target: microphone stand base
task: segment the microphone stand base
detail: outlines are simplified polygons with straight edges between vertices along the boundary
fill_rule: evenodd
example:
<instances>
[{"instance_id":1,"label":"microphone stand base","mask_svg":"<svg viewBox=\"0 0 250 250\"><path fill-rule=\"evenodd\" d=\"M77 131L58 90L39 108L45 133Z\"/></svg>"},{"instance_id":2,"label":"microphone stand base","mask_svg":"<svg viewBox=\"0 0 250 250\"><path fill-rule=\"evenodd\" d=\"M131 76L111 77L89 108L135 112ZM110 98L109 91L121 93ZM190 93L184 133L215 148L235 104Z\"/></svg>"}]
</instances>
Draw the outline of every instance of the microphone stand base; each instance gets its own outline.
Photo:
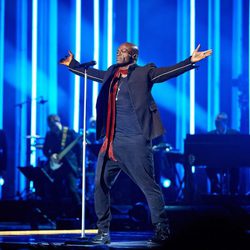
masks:
<instances>
[{"instance_id":1,"label":"microphone stand base","mask_svg":"<svg viewBox=\"0 0 250 250\"><path fill-rule=\"evenodd\" d=\"M68 240L63 243L66 245L94 245L91 243L91 239L85 236L77 238L76 239Z\"/></svg>"}]
</instances>

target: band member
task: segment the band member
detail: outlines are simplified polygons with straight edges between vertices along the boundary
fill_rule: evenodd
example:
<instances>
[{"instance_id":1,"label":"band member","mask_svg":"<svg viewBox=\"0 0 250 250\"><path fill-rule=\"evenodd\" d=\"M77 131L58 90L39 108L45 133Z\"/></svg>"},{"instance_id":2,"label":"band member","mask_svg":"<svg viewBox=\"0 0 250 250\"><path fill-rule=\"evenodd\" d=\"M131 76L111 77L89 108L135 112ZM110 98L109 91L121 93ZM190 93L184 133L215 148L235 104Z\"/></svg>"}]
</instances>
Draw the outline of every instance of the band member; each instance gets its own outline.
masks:
<instances>
[{"instance_id":1,"label":"band member","mask_svg":"<svg viewBox=\"0 0 250 250\"><path fill-rule=\"evenodd\" d=\"M47 117L47 121L49 130L46 134L44 143L43 147L43 151L44 155L48 158L48 165L49 171L54 180L53 186L51 191L51 198L55 203L55 204L58 209L59 216L67 216L78 215L81 205L81 198L78 191L77 184L78 176L82 166L82 156L81 137L73 130L65 126L62 126L59 115L52 114ZM72 204L69 211L65 211L63 203L65 196L69 197ZM71 214L66 214L68 212Z\"/></svg>"},{"instance_id":2,"label":"band member","mask_svg":"<svg viewBox=\"0 0 250 250\"><path fill-rule=\"evenodd\" d=\"M117 54L117 64L109 67L106 71L90 68L87 71L88 78L102 83L102 88L100 91L97 102L97 139L106 136L99 153L95 179L95 209L98 219L97 223L98 229L98 233L92 240L93 243L100 244L106 244L110 242L110 236L109 231L111 219L110 204L110 190L116 179L121 171L125 172L140 188L144 194L147 200L151 214L151 218L152 222L155 227L155 234L149 243L163 243L169 239L170 235L170 230L168 218L164 206L164 201L160 186L155 182L151 139L162 135L164 130L160 120L158 108L151 94L151 90L155 82L156 83L162 82L195 68L195 63L211 55L212 51L208 50L200 52L198 46L190 57L174 66L157 68L153 63L142 66L136 64L138 57L138 47L131 43L125 42L118 47ZM65 58L61 60L61 64L66 65L74 73L84 76L84 66L75 60L73 55L69 50L69 55Z\"/></svg>"},{"instance_id":3,"label":"band member","mask_svg":"<svg viewBox=\"0 0 250 250\"><path fill-rule=\"evenodd\" d=\"M207 175L210 181L211 187L211 193L214 194L221 194L222 192L222 188L220 180L222 177L221 175L219 180L219 174L223 171L223 172L227 172L229 174L228 179L229 177L229 192L232 194L236 194L238 193L239 185L239 168L235 166L228 167L224 166L219 167L221 168L217 168L214 166L210 166L206 168ZM228 124L228 116L226 113L222 112L216 116L215 123L215 125L216 129L209 132L209 134L225 135L228 134L239 134L240 132L236 130L229 127Z\"/></svg>"}]
</instances>

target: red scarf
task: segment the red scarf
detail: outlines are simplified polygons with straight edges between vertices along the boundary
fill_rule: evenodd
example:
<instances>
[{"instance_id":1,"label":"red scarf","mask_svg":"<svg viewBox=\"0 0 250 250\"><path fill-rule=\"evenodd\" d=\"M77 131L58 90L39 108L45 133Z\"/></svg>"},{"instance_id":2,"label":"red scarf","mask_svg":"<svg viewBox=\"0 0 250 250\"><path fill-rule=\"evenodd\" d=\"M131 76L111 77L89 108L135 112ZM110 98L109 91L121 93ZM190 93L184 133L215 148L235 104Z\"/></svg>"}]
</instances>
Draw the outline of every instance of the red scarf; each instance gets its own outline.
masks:
<instances>
[{"instance_id":1,"label":"red scarf","mask_svg":"<svg viewBox=\"0 0 250 250\"><path fill-rule=\"evenodd\" d=\"M121 76L121 74L126 75L127 75L128 71L126 68L126 70L119 68L118 68L113 77L110 84L109 94L108 101L108 105L106 127L106 136L103 144L100 150L100 152L107 152L108 154L108 158L114 161L117 161L114 155L113 148L113 142L115 129L116 105L116 98L118 87L118 83Z\"/></svg>"}]
</instances>

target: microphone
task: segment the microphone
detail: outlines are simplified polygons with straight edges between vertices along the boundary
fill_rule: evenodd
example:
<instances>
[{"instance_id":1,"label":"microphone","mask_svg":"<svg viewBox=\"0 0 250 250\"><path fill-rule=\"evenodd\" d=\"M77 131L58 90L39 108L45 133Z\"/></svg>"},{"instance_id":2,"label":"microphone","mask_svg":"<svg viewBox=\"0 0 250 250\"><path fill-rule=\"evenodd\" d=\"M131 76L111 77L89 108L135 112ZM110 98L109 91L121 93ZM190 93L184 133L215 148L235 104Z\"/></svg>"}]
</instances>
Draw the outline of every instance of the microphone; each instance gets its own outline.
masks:
<instances>
[{"instance_id":1,"label":"microphone","mask_svg":"<svg viewBox=\"0 0 250 250\"><path fill-rule=\"evenodd\" d=\"M78 65L77 68L82 68L80 67L88 68L88 67L96 65L96 61L92 61L84 63Z\"/></svg>"}]
</instances>

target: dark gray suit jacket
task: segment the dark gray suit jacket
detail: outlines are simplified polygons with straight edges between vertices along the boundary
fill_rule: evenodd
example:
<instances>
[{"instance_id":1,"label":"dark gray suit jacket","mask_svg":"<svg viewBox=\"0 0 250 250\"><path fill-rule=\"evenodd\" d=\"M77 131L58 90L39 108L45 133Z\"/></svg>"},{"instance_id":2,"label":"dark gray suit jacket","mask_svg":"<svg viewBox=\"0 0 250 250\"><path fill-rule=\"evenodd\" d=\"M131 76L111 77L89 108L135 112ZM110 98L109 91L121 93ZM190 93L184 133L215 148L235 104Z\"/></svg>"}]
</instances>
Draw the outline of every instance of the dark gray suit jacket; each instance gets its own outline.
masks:
<instances>
[{"instance_id":1,"label":"dark gray suit jacket","mask_svg":"<svg viewBox=\"0 0 250 250\"><path fill-rule=\"evenodd\" d=\"M156 67L155 64L151 63L144 66L139 66L135 64L130 66L128 72L128 86L130 98L144 136L147 139L152 139L162 135L164 131L157 106L152 96L151 91L153 84L163 82L171 78L175 77L196 67L190 60L191 56L185 60L173 66L167 67ZM97 113L97 139L105 136L108 100L110 83L118 66L117 64L109 67L106 71L90 68L87 71L87 77L92 80L102 83L102 87L99 94L96 105ZM79 66L81 65L74 58L69 65L69 69L73 72L81 76L84 76L84 67Z\"/></svg>"}]
</instances>

